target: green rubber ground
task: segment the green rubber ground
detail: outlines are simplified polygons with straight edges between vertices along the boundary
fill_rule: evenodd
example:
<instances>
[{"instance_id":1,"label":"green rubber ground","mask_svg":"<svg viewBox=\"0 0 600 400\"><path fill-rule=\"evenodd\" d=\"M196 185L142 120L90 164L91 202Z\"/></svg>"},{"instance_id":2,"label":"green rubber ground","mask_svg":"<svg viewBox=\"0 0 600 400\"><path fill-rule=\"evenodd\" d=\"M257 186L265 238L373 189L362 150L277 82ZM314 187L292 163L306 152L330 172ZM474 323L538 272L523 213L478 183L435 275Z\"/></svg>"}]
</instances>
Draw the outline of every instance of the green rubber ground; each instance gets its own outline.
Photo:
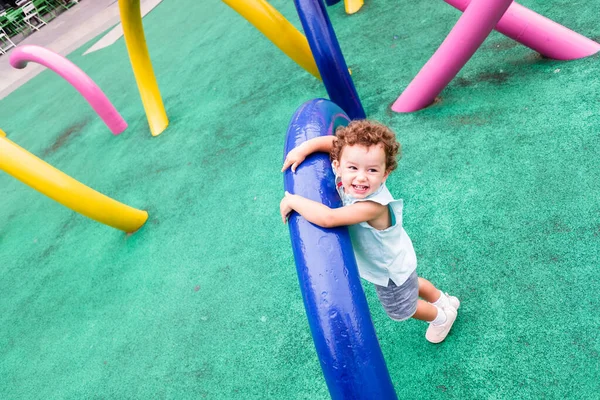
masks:
<instances>
[{"instance_id":1,"label":"green rubber ground","mask_svg":"<svg viewBox=\"0 0 600 400\"><path fill-rule=\"evenodd\" d=\"M129 123L127 131L115 138L72 87L47 70L0 102L0 126L12 141L96 190L132 206L148 210L150 217L143 229L130 236L74 213L4 173L0 174L0 399L325 399L329 397L309 331L296 276L287 227L281 223L277 208L283 191L280 169L286 127L297 106L310 99L327 96L322 84L291 61L233 10L217 0L166 0L144 19L148 45L171 124L161 136L151 137L122 39L104 50L80 56L91 43L68 56L97 82ZM461 14L440 0L408 1L368 0L358 15L346 16L342 3L328 9L367 115L393 127L405 150L400 166L388 181L393 195L405 199L404 224L416 247L420 273L462 300L459 317L448 339L438 346L424 340L426 325L415 320L397 324L386 317L370 284L364 284L382 349L400 399L484 399L597 398L600 388L600 286L598 264L600 237L600 78L599 55L571 62L550 61L494 32L432 107L413 114L394 114L389 107L443 40ZM526 1L522 4L595 40L600 40L600 22L595 1ZM273 0L272 4L300 29L293 1Z\"/></svg>"}]
</instances>

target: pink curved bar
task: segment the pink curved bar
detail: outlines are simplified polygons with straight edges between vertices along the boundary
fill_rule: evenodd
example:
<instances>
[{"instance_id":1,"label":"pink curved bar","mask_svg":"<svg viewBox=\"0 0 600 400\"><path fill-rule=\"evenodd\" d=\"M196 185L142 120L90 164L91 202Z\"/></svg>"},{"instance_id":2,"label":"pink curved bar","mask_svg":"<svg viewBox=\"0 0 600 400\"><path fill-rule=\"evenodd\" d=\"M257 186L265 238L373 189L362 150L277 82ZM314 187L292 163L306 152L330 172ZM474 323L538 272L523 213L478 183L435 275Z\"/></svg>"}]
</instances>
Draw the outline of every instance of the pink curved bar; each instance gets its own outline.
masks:
<instances>
[{"instance_id":1,"label":"pink curved bar","mask_svg":"<svg viewBox=\"0 0 600 400\"><path fill-rule=\"evenodd\" d=\"M571 60L590 56L600 51L600 44L581 35L517 3L513 2L495 27L497 31L549 58L560 60ZM469 5L472 0L443 0L463 12Z\"/></svg>"},{"instance_id":2,"label":"pink curved bar","mask_svg":"<svg viewBox=\"0 0 600 400\"><path fill-rule=\"evenodd\" d=\"M16 48L11 52L9 60L12 67L19 69L25 68L28 62L36 62L52 70L70 83L88 102L109 128L114 135L121 134L127 127L128 125L103 92L89 76L74 64L65 58L43 47L32 45L24 45Z\"/></svg>"},{"instance_id":3,"label":"pink curved bar","mask_svg":"<svg viewBox=\"0 0 600 400\"><path fill-rule=\"evenodd\" d=\"M437 96L456 75L481 45L511 4L513 0L472 0L469 6L438 49L392 106L392 110L398 112L411 112L419 110L431 104Z\"/></svg>"}]
</instances>

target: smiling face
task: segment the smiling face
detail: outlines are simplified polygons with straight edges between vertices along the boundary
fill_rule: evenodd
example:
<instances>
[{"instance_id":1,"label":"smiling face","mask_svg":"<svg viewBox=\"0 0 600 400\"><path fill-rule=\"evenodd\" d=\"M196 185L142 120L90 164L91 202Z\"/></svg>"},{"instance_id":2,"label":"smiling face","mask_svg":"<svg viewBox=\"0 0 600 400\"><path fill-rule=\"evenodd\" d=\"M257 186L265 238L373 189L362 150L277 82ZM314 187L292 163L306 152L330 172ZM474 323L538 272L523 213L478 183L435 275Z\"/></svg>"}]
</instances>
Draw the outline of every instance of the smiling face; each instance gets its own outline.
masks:
<instances>
[{"instance_id":1,"label":"smiling face","mask_svg":"<svg viewBox=\"0 0 600 400\"><path fill-rule=\"evenodd\" d=\"M357 144L343 146L339 161L334 159L333 165L341 179L345 193L355 198L364 198L375 192L385 181L389 173L386 169L386 156L383 144L369 146L369 147Z\"/></svg>"}]
</instances>

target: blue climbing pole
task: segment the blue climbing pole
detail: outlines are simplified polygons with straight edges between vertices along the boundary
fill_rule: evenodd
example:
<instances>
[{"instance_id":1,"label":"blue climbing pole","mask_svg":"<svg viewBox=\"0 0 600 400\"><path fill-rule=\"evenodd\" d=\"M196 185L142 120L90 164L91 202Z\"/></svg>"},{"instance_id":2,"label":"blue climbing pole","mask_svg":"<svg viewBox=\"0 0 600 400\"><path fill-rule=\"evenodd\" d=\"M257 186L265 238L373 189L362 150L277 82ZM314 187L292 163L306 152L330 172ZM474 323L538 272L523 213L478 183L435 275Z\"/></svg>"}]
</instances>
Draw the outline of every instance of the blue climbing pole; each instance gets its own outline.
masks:
<instances>
[{"instance_id":1,"label":"blue climbing pole","mask_svg":"<svg viewBox=\"0 0 600 400\"><path fill-rule=\"evenodd\" d=\"M366 115L354 85L333 28L322 0L294 0L304 31L330 100L341 107L351 119L365 119Z\"/></svg>"},{"instance_id":2,"label":"blue climbing pole","mask_svg":"<svg viewBox=\"0 0 600 400\"><path fill-rule=\"evenodd\" d=\"M349 234L346 227L326 229L312 224L293 211L289 219L289 228L301 291L311 332L326 382L333 400L349 399L364 400L389 400L397 399L376 335L360 280ZM334 178L328 154L316 153L309 156L293 174L289 168L284 174L284 190L322 203L330 207L341 207L341 201L335 189ZM325 99L316 99L304 103L295 113L288 128L285 149L285 154L308 139L333 134L337 126L348 125L349 119L340 107Z\"/></svg>"}]
</instances>

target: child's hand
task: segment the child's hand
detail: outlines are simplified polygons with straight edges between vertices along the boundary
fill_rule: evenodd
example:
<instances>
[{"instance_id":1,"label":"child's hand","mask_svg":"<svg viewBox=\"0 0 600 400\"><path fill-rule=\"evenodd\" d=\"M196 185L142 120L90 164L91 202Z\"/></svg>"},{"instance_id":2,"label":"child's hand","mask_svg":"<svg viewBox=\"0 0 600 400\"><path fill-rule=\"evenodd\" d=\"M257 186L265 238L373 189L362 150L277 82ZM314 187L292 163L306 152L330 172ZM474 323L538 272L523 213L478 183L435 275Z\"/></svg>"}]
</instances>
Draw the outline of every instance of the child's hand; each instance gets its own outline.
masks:
<instances>
[{"instance_id":1,"label":"child's hand","mask_svg":"<svg viewBox=\"0 0 600 400\"><path fill-rule=\"evenodd\" d=\"M299 164L303 162L307 155L305 150L303 144L291 150L287 155L284 162L281 172L284 172L287 168L291 166L291 170L294 174Z\"/></svg>"},{"instance_id":2,"label":"child's hand","mask_svg":"<svg viewBox=\"0 0 600 400\"><path fill-rule=\"evenodd\" d=\"M280 205L280 213L284 224L286 223L288 215L294 210L291 206L292 195L286 191L285 194L284 198L281 200Z\"/></svg>"}]
</instances>

